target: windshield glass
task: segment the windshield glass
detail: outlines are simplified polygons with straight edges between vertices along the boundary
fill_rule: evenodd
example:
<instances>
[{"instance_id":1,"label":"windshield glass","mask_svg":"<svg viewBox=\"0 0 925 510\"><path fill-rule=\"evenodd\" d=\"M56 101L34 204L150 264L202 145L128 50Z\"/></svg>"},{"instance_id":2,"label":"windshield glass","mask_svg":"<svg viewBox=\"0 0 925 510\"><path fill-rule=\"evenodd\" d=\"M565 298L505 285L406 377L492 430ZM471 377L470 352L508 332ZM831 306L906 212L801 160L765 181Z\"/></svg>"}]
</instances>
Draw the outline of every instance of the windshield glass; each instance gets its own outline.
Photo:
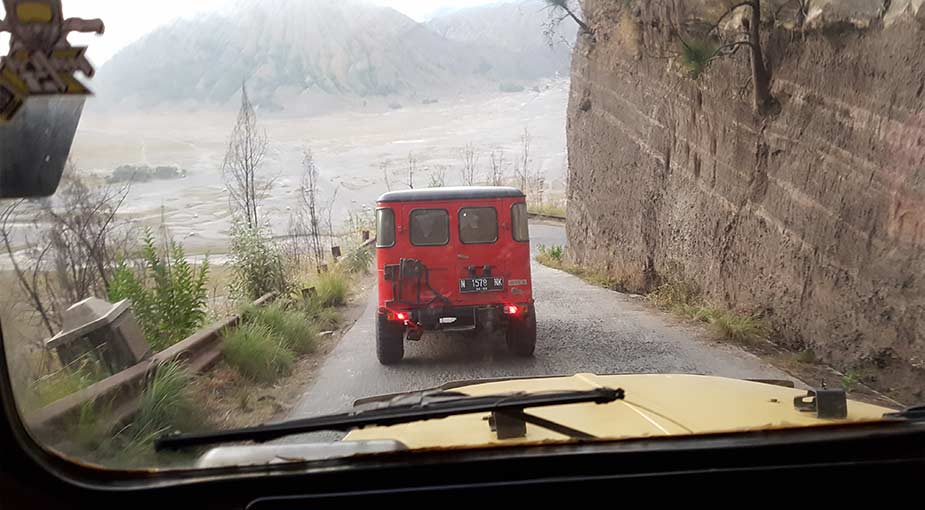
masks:
<instances>
[{"instance_id":1,"label":"windshield glass","mask_svg":"<svg viewBox=\"0 0 925 510\"><path fill-rule=\"evenodd\" d=\"M378 209L377 212L376 238L378 247L391 247L395 242L395 217L393 209Z\"/></svg>"},{"instance_id":2,"label":"windshield glass","mask_svg":"<svg viewBox=\"0 0 925 510\"><path fill-rule=\"evenodd\" d=\"M63 456L112 468L209 466L406 450L600 438L654 437L878 420L885 412L922 402L925 385L925 105L921 1L908 0L702 0L162 0L154 3L101 0L5 1L0 98L0 175L27 160L38 168L70 150L60 186L52 197L0 200L0 325L18 409L35 440ZM351 411L394 404L392 394L441 388L440 420L414 421L427 406L402 408L402 423L387 428L367 413L362 430L320 419L308 433L278 438L251 450L211 453L197 447L155 451L157 439L169 434L205 434ZM489 423L490 409L470 412L469 396L510 405L507 394L536 407L534 422ZM62 98L80 100L58 119L42 114L43 106ZM822 406L797 398L822 386L833 391ZM597 403L594 391L621 397ZM585 399L561 405L561 395Z\"/></svg>"},{"instance_id":3,"label":"windshield glass","mask_svg":"<svg viewBox=\"0 0 925 510\"><path fill-rule=\"evenodd\" d=\"M447 210L437 209L418 209L411 211L409 218L410 243L417 246L441 246L447 244L449 240L449 216Z\"/></svg>"},{"instance_id":4,"label":"windshield glass","mask_svg":"<svg viewBox=\"0 0 925 510\"><path fill-rule=\"evenodd\" d=\"M459 211L459 236L462 243L469 244L492 243L496 241L498 237L498 230L497 211L491 207L483 207L479 208L464 208Z\"/></svg>"}]
</instances>

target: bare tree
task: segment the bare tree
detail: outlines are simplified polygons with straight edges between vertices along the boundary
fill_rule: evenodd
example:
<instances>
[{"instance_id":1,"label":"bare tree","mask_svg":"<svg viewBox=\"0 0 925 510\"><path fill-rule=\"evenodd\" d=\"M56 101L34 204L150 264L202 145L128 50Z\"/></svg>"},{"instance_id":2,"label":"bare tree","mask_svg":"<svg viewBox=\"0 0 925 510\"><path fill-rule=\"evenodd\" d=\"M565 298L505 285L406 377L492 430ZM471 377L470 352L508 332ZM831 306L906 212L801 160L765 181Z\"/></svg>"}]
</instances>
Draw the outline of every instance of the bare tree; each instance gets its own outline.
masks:
<instances>
[{"instance_id":1,"label":"bare tree","mask_svg":"<svg viewBox=\"0 0 925 510\"><path fill-rule=\"evenodd\" d=\"M387 161L381 161L379 167L383 175L385 185L388 191L392 191L392 188L389 173L389 165Z\"/></svg>"},{"instance_id":2,"label":"bare tree","mask_svg":"<svg viewBox=\"0 0 925 510\"><path fill-rule=\"evenodd\" d=\"M408 163L407 184L410 189L414 189L414 176L416 172L417 168L417 163L416 158L412 152L409 152L408 159Z\"/></svg>"},{"instance_id":3,"label":"bare tree","mask_svg":"<svg viewBox=\"0 0 925 510\"><path fill-rule=\"evenodd\" d=\"M546 180L545 175L541 170L537 170L537 172L531 176L530 185L532 191L533 199L537 204L544 204L544 194L546 186Z\"/></svg>"},{"instance_id":4,"label":"bare tree","mask_svg":"<svg viewBox=\"0 0 925 510\"><path fill-rule=\"evenodd\" d=\"M28 303L51 335L61 327L61 313L72 304L93 295L105 296L119 257L126 252L130 239L130 229L116 220L116 216L126 197L129 188L91 187L77 173L73 166L69 166L62 186L55 197L34 201L19 201L11 203L0 214L0 237L9 257L20 288L27 297ZM23 248L17 253L13 245L15 223L20 223Z\"/></svg>"},{"instance_id":5,"label":"bare tree","mask_svg":"<svg viewBox=\"0 0 925 510\"><path fill-rule=\"evenodd\" d=\"M272 180L259 178L258 173L268 148L268 140L266 132L258 127L256 113L246 91L246 87L242 84L241 106L232 132L222 168L223 174L235 213L241 216L246 226L253 229L259 227L259 203L272 187Z\"/></svg>"},{"instance_id":6,"label":"bare tree","mask_svg":"<svg viewBox=\"0 0 925 510\"><path fill-rule=\"evenodd\" d=\"M429 187L433 188L438 187L442 187L446 186L446 178L447 170L446 166L441 165L437 165L432 168L430 175Z\"/></svg>"},{"instance_id":7,"label":"bare tree","mask_svg":"<svg viewBox=\"0 0 925 510\"><path fill-rule=\"evenodd\" d=\"M460 157L462 161L461 173L462 181L466 186L473 186L476 182L478 161L479 157L477 151L472 143L468 143L464 148L460 149Z\"/></svg>"},{"instance_id":8,"label":"bare tree","mask_svg":"<svg viewBox=\"0 0 925 510\"><path fill-rule=\"evenodd\" d=\"M530 148L531 138L528 130L525 126L521 139L521 150L520 161L515 165L514 169L521 191L529 194L529 185L530 171L529 167L530 159Z\"/></svg>"},{"instance_id":9,"label":"bare tree","mask_svg":"<svg viewBox=\"0 0 925 510\"><path fill-rule=\"evenodd\" d=\"M545 28L544 32L547 36L547 40L550 40L550 34L554 33L559 24L567 18L571 18L579 27L583 34L593 35L593 31L576 13L578 10L573 0L545 0L547 7L550 11L550 19Z\"/></svg>"},{"instance_id":10,"label":"bare tree","mask_svg":"<svg viewBox=\"0 0 925 510\"><path fill-rule=\"evenodd\" d=\"M683 48L683 57L691 68L691 73L696 79L714 60L734 55L741 47L748 47L750 51L752 89L753 93L753 106L756 112L765 113L771 110L776 103L770 91L770 72L764 59L760 30L762 21L760 0L744 0L732 5L713 23L707 26L705 38L717 37L717 32L724 20L741 8L748 7L751 16L742 18L740 30L735 30L732 39L715 46L705 41L689 41L679 35Z\"/></svg>"},{"instance_id":11,"label":"bare tree","mask_svg":"<svg viewBox=\"0 0 925 510\"><path fill-rule=\"evenodd\" d=\"M303 231L301 235L307 235L309 240L309 249L315 264L321 264L324 260L324 249L320 238L321 222L321 207L319 203L320 185L319 172L310 148L306 147L303 150L303 171L300 192L303 218L299 221Z\"/></svg>"},{"instance_id":12,"label":"bare tree","mask_svg":"<svg viewBox=\"0 0 925 510\"><path fill-rule=\"evenodd\" d=\"M490 172L487 180L491 186L500 186L504 184L505 175L504 162L504 152L502 148L497 151L492 151L490 154Z\"/></svg>"},{"instance_id":13,"label":"bare tree","mask_svg":"<svg viewBox=\"0 0 925 510\"><path fill-rule=\"evenodd\" d=\"M57 205L48 200L40 202L43 220L51 226L48 233L51 238L56 255L66 263L82 260L94 267L102 289L108 288L111 274L116 264L116 248L124 248L124 241L113 246L115 216L127 197L129 187L117 188L108 187L92 188L82 179L76 176L76 169L69 170L73 176L68 180L60 194L61 203ZM62 288L70 293L76 301L84 298L89 286L69 286L67 281L62 281Z\"/></svg>"},{"instance_id":14,"label":"bare tree","mask_svg":"<svg viewBox=\"0 0 925 510\"><path fill-rule=\"evenodd\" d=\"M304 208L301 206L296 210L290 211L287 228L287 242L282 245L284 250L285 259L290 268L302 268L313 261L315 254L313 250L313 245L311 241L310 229Z\"/></svg>"},{"instance_id":15,"label":"bare tree","mask_svg":"<svg viewBox=\"0 0 925 510\"><path fill-rule=\"evenodd\" d=\"M324 210L326 223L327 232L329 239L329 244L332 249L336 245L335 240L335 235L333 221L333 214L335 207L336 200L340 185L338 184L335 188L329 201Z\"/></svg>"},{"instance_id":16,"label":"bare tree","mask_svg":"<svg viewBox=\"0 0 925 510\"><path fill-rule=\"evenodd\" d=\"M0 234L21 290L26 294L30 305L38 315L42 323L50 335L56 334L56 328L52 320L53 311L46 303L46 297L42 295L39 280L46 254L50 247L50 243L46 243L35 256L27 250L26 256L31 258L31 268L23 268L17 259L17 255L13 248L11 238L13 234L13 218L17 210L26 201L18 200L6 206L0 215Z\"/></svg>"}]
</instances>

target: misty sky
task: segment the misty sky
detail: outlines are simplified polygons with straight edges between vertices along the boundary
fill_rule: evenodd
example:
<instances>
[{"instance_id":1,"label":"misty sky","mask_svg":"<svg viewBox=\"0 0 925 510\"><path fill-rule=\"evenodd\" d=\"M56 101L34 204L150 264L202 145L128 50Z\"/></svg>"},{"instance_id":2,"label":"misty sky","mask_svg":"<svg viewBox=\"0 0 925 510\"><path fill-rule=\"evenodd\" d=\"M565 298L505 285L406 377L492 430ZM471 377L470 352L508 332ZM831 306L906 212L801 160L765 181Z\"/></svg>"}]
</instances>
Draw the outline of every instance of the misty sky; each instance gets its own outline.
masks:
<instances>
[{"instance_id":1,"label":"misty sky","mask_svg":"<svg viewBox=\"0 0 925 510\"><path fill-rule=\"evenodd\" d=\"M98 67L120 49L160 26L178 17L188 17L204 11L214 10L225 4L233 2L232 0L63 0L65 15L69 17L102 18L106 24L106 33L99 37L90 35L74 34L68 38L73 45L89 45L89 58ZM365 0L371 3L392 7L419 21L425 21L441 8L462 8L493 3L499 0ZM7 39L5 35L0 41L0 51L6 53Z\"/></svg>"}]
</instances>

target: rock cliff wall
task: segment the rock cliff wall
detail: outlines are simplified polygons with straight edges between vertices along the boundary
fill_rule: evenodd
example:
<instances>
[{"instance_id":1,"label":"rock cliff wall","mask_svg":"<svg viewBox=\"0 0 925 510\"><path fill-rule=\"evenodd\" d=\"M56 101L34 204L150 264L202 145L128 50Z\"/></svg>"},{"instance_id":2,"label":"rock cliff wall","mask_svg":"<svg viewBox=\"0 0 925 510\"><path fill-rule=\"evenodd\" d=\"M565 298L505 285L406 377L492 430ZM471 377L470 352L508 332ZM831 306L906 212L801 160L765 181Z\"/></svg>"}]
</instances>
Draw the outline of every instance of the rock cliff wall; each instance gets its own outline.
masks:
<instances>
[{"instance_id":1,"label":"rock cliff wall","mask_svg":"<svg viewBox=\"0 0 925 510\"><path fill-rule=\"evenodd\" d=\"M750 62L747 50L713 62L697 80L691 78L679 56L679 39L693 23L718 19L731 0L583 0L583 9L595 37L580 36L574 53L568 123L570 175L568 234L572 259L623 276L635 290L649 290L669 275L697 283L709 301L739 310L764 312L784 341L796 348L812 348L824 360L843 370L854 369L867 380L911 400L921 399L925 385L925 8L920 0L824 0L763 2L763 46L778 110L766 116L751 111Z\"/></svg>"}]
</instances>

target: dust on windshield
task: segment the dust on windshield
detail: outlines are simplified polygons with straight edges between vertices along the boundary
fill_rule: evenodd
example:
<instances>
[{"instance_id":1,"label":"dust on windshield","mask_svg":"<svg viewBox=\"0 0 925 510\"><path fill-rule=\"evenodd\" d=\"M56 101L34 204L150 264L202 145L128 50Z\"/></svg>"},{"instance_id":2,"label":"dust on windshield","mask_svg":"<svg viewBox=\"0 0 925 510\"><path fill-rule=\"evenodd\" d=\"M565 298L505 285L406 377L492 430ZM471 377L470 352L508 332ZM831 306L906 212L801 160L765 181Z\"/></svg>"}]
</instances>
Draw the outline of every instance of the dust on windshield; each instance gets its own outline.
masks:
<instances>
[{"instance_id":1,"label":"dust on windshield","mask_svg":"<svg viewBox=\"0 0 925 510\"><path fill-rule=\"evenodd\" d=\"M925 373L925 197L923 107L925 40L920 36L925 9L915 0L774 0L678 2L674 0L276 0L155 2L141 6L105 0L63 1L70 34L46 69L34 38L62 2L6 1L6 17L11 37L0 85L4 124L40 100L36 91L51 82L74 93L70 72L89 89L60 187L51 198L0 201L2 331L17 404L26 426L43 447L109 468L213 466L287 457L314 458L311 444L337 442L347 456L393 449L579 438L526 423L503 429L475 414L400 426L288 438L248 451L154 450L155 440L170 435L201 434L350 411L357 400L467 381L457 391L472 397L561 391L566 397L620 387L620 398L574 414L554 405L535 414L595 437L610 438L744 430L772 423L812 425L823 419L865 421L921 400ZM834 417L791 404L794 397L821 387L840 389L844 412ZM593 409L620 410L638 406L621 421L594 417ZM64 64L63 49L85 49ZM4 159L17 146L3 143Z\"/></svg>"}]
</instances>

